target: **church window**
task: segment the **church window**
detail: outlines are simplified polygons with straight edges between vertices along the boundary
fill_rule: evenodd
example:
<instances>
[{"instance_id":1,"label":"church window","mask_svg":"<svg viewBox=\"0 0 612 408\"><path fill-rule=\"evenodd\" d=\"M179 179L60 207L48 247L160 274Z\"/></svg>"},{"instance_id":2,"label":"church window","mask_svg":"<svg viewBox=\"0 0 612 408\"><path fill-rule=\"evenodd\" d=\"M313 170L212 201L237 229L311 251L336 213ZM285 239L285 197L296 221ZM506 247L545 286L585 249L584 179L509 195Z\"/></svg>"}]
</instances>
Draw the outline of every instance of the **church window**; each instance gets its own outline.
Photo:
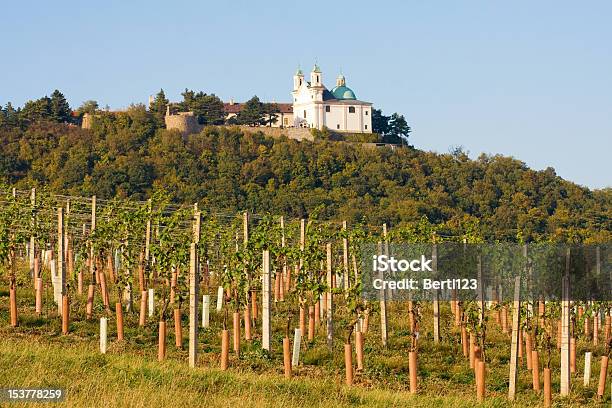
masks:
<instances>
[{"instance_id":1,"label":"church window","mask_svg":"<svg viewBox=\"0 0 612 408\"><path fill-rule=\"evenodd\" d=\"M325 108L326 113L327 112L330 112L330 107L328 104Z\"/></svg>"},{"instance_id":2,"label":"church window","mask_svg":"<svg viewBox=\"0 0 612 408\"><path fill-rule=\"evenodd\" d=\"M349 109L349 113L355 113L355 108L354 106L350 106Z\"/></svg>"},{"instance_id":3,"label":"church window","mask_svg":"<svg viewBox=\"0 0 612 408\"><path fill-rule=\"evenodd\" d=\"M340 125L338 123L337 125L337 129L340 129Z\"/></svg>"},{"instance_id":4,"label":"church window","mask_svg":"<svg viewBox=\"0 0 612 408\"><path fill-rule=\"evenodd\" d=\"M367 109L365 112L365 116L368 116L368 112Z\"/></svg>"},{"instance_id":5,"label":"church window","mask_svg":"<svg viewBox=\"0 0 612 408\"><path fill-rule=\"evenodd\" d=\"M369 129L368 128L368 125L365 125L365 130Z\"/></svg>"},{"instance_id":6,"label":"church window","mask_svg":"<svg viewBox=\"0 0 612 408\"><path fill-rule=\"evenodd\" d=\"M307 114L306 116L306 110L304 110L303 113L304 118L306 118Z\"/></svg>"}]
</instances>

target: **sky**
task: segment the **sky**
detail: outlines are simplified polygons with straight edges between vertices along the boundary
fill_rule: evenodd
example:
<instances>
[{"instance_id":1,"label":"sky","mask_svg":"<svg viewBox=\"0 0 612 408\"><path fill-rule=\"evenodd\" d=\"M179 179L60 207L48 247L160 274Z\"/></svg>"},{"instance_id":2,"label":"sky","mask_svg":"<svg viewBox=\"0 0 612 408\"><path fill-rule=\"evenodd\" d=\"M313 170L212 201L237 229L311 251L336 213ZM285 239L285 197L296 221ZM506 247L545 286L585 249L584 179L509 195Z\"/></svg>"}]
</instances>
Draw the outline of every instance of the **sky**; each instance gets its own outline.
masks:
<instances>
[{"instance_id":1,"label":"sky","mask_svg":"<svg viewBox=\"0 0 612 408\"><path fill-rule=\"evenodd\" d=\"M216 94L224 100L244 101L256 94L265 101L290 102L292 76L299 65L307 75L316 61L322 67L324 83L331 89L340 71L359 99L371 102L385 114L402 113L414 131L409 138L416 148L444 153L461 145L473 158L483 153L513 156L535 169L555 168L559 176L594 189L612 186L612 1L531 1L336 1L156 1L52 2L42 1L8 1L0 10L0 104L20 105L60 88L74 109L89 98L115 109L142 102L163 88L170 100L179 101L184 88Z\"/></svg>"}]
</instances>

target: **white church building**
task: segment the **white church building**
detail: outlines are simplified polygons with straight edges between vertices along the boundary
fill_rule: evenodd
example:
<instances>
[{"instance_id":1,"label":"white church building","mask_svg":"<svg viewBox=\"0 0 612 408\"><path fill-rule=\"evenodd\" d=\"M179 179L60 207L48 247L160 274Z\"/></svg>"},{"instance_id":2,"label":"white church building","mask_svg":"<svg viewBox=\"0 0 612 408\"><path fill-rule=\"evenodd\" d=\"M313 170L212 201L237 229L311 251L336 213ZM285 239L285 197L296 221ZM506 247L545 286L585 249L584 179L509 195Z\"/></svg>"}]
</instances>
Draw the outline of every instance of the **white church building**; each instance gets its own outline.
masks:
<instances>
[{"instance_id":1,"label":"white church building","mask_svg":"<svg viewBox=\"0 0 612 408\"><path fill-rule=\"evenodd\" d=\"M306 81L300 68L293 77L293 89L292 93L293 101L293 126L322 129L326 127L333 131L359 133L372 133L372 103L357 100L354 92L346 86L346 81L344 75L339 75L336 80L336 86L330 91L324 86L322 73L319 67L315 64L310 74L310 81Z\"/></svg>"}]
</instances>

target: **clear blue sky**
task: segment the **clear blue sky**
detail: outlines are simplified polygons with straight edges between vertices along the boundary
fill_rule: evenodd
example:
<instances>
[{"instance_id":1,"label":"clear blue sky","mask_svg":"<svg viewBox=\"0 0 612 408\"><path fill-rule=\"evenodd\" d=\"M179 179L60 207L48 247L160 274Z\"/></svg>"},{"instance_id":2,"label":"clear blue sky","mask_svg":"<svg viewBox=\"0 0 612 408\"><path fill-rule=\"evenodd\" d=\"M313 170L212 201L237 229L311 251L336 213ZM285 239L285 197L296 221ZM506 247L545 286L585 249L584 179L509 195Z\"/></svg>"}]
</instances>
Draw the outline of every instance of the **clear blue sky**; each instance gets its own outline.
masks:
<instances>
[{"instance_id":1,"label":"clear blue sky","mask_svg":"<svg viewBox=\"0 0 612 408\"><path fill-rule=\"evenodd\" d=\"M608 1L575 2L565 1L301 1L199 1L7 2L0 12L1 57L0 62L0 104L11 101L18 105L60 88L74 108L88 98L117 109L134 102L144 102L162 87L173 101L185 87L243 101L255 94L266 100L289 101L293 73L299 63L306 72L317 59L329 88L336 76L341 69L359 99L370 101L387 114L397 111L405 115L413 129L412 142L418 148L443 152L461 144L474 157L483 152L511 155L540 170L552 165L560 176L594 188L612 186L612 3Z\"/></svg>"}]
</instances>

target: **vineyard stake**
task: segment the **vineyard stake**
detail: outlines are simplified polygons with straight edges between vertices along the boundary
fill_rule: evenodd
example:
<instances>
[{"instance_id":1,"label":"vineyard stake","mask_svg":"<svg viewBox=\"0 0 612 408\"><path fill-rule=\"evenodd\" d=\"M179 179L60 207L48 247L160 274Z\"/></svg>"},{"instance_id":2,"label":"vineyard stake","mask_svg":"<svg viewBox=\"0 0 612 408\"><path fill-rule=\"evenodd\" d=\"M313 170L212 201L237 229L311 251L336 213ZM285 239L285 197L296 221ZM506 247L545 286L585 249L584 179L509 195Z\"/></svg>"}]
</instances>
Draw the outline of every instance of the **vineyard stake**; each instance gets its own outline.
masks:
<instances>
[{"instance_id":1,"label":"vineyard stake","mask_svg":"<svg viewBox=\"0 0 612 408\"><path fill-rule=\"evenodd\" d=\"M140 311L139 318L139 326L144 327L146 323L147 309L147 291L143 290L141 293Z\"/></svg>"},{"instance_id":2,"label":"vineyard stake","mask_svg":"<svg viewBox=\"0 0 612 408\"><path fill-rule=\"evenodd\" d=\"M348 250L349 252L348 243L348 239L345 235L343 238L343 280L344 289L348 291L350 283L349 278L349 259ZM343 220L343 225L342 227L345 234L347 230L347 222Z\"/></svg>"},{"instance_id":3,"label":"vineyard stake","mask_svg":"<svg viewBox=\"0 0 612 408\"><path fill-rule=\"evenodd\" d=\"M190 250L189 288L189 367L195 367L197 363L198 339L198 315L199 307L198 303L199 297L199 264L197 243L192 243Z\"/></svg>"},{"instance_id":4,"label":"vineyard stake","mask_svg":"<svg viewBox=\"0 0 612 408\"><path fill-rule=\"evenodd\" d=\"M388 335L387 330L387 324L386 301L386 291L382 287L379 292L380 300L380 314L381 334L381 338L383 347L387 346ZM380 240L378 243L378 255L382 254L382 243ZM379 278L384 280L383 272L379 270Z\"/></svg>"},{"instance_id":5,"label":"vineyard stake","mask_svg":"<svg viewBox=\"0 0 612 408\"><path fill-rule=\"evenodd\" d=\"M562 286L561 317L561 326L562 330L561 337L561 360L560 364L561 368L560 379L560 392L561 396L568 396L570 391L570 316L570 294L569 279L570 257L569 247L566 252L566 268ZM533 360L531 365L534 365Z\"/></svg>"},{"instance_id":6,"label":"vineyard stake","mask_svg":"<svg viewBox=\"0 0 612 408\"><path fill-rule=\"evenodd\" d=\"M516 397L516 390L518 378L518 359L520 339L520 291L521 279L518 275L515 279L513 306L512 324L511 345L510 365L509 382L509 389L508 396L509 400L514 401Z\"/></svg>"},{"instance_id":7,"label":"vineyard stake","mask_svg":"<svg viewBox=\"0 0 612 408\"><path fill-rule=\"evenodd\" d=\"M57 263L56 274L58 282L58 312L60 316L63 314L62 307L62 296L66 295L66 278L65 263L64 240L64 211L62 207L57 208L57 219L58 223L57 236Z\"/></svg>"},{"instance_id":8,"label":"vineyard stake","mask_svg":"<svg viewBox=\"0 0 612 408\"><path fill-rule=\"evenodd\" d=\"M440 312L439 293L437 289L434 289L433 294L433 329L434 343L440 343ZM437 244L434 243L432 247L432 267L434 276L437 276ZM435 232L434 234L434 241L435 239Z\"/></svg>"},{"instance_id":9,"label":"vineyard stake","mask_svg":"<svg viewBox=\"0 0 612 408\"><path fill-rule=\"evenodd\" d=\"M270 293L271 289L270 274L270 254L269 250L264 250L262 264L263 264L262 289L262 348L270 352L271 342L271 317L270 310L271 304Z\"/></svg>"},{"instance_id":10,"label":"vineyard stake","mask_svg":"<svg viewBox=\"0 0 612 408\"><path fill-rule=\"evenodd\" d=\"M326 248L327 250L327 282L329 289L327 293L327 344L330 351L333 347L333 335L334 331L333 322L333 316L334 310L332 286L333 273L332 266L332 250L331 243L328 243Z\"/></svg>"},{"instance_id":11,"label":"vineyard stake","mask_svg":"<svg viewBox=\"0 0 612 408\"><path fill-rule=\"evenodd\" d=\"M30 272L31 278L37 278L35 271L35 265L34 267L36 252L36 248L35 235L32 233L30 237L29 252L29 258ZM36 188L31 188L30 201L32 209L34 210L36 206ZM35 230L37 222L36 217L36 212L32 210L31 224L32 230Z\"/></svg>"}]
</instances>

